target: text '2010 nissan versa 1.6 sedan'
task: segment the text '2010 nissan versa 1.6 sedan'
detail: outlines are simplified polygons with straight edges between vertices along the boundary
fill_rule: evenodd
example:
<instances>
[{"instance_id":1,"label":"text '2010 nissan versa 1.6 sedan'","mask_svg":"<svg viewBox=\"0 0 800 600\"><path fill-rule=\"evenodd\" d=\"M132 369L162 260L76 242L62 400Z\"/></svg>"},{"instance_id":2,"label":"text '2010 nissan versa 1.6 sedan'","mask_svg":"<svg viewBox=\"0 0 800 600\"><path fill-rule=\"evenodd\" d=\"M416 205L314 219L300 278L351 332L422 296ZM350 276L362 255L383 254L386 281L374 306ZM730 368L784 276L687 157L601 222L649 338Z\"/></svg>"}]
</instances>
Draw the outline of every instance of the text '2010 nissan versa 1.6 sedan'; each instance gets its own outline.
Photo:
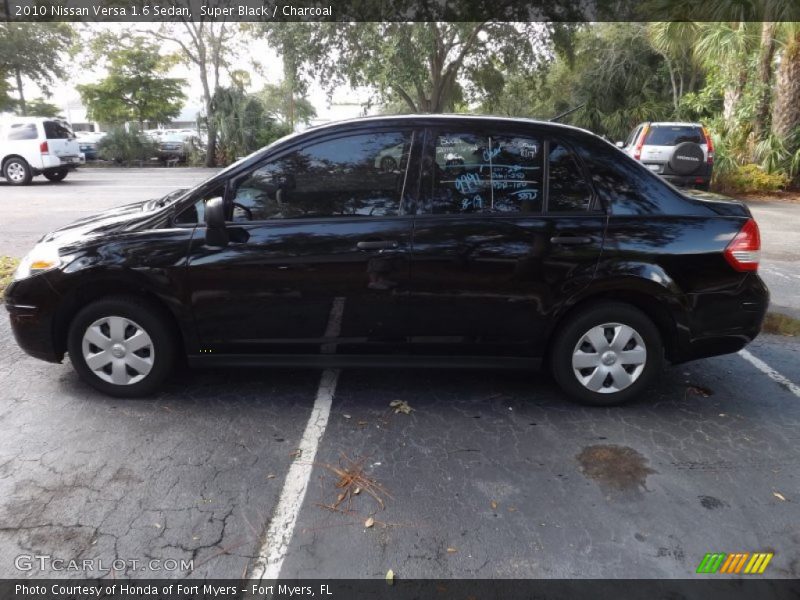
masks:
<instances>
[{"instance_id":1,"label":"text '2010 nissan versa 1.6 sedan'","mask_svg":"<svg viewBox=\"0 0 800 600\"><path fill-rule=\"evenodd\" d=\"M95 388L120 397L151 393L168 374L178 353L186 355L191 366L508 366L527 369L545 363L570 396L595 406L619 403L637 396L653 379L665 361L680 362L739 350L758 334L768 303L768 292L758 275L760 233L747 208L739 202L687 196L599 137L577 128L527 120L460 116L411 116L362 119L325 126L289 136L242 160L193 189L99 214L46 235L22 262L6 297L16 340L30 355L58 363L67 351L78 373Z\"/></svg>"}]
</instances>

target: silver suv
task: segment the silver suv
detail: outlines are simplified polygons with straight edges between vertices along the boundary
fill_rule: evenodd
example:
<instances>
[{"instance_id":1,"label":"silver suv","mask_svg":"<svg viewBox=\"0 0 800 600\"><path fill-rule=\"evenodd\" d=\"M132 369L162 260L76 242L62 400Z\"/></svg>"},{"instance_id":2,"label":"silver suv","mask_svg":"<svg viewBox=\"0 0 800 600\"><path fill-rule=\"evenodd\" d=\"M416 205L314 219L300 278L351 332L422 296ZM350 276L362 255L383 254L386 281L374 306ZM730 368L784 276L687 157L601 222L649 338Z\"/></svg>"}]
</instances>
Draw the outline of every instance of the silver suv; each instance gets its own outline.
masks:
<instances>
[{"instance_id":1,"label":"silver suv","mask_svg":"<svg viewBox=\"0 0 800 600\"><path fill-rule=\"evenodd\" d=\"M631 133L625 142L617 142L617 146L651 170L675 185L708 189L712 173L714 157L713 143L710 135L704 126L699 123L665 122L646 122L638 125Z\"/></svg>"}]
</instances>

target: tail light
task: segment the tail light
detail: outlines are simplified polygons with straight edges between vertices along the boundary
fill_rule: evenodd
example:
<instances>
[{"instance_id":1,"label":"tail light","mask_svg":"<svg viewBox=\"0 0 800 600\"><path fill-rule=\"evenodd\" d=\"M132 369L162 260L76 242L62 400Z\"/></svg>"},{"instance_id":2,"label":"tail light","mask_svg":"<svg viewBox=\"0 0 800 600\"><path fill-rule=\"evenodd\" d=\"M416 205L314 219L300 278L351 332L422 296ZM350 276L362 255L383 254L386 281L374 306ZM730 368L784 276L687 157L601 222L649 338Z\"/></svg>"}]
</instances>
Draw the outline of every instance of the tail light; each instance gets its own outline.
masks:
<instances>
[{"instance_id":1,"label":"tail light","mask_svg":"<svg viewBox=\"0 0 800 600\"><path fill-rule=\"evenodd\" d=\"M48 142L45 140L40 143L40 153L44 155L50 154L49 153L49 149Z\"/></svg>"},{"instance_id":2,"label":"tail light","mask_svg":"<svg viewBox=\"0 0 800 600\"><path fill-rule=\"evenodd\" d=\"M705 137L707 148L707 163L712 166L714 162L714 149L713 140L710 134L707 129L703 126L703 132Z\"/></svg>"},{"instance_id":3,"label":"tail light","mask_svg":"<svg viewBox=\"0 0 800 600\"><path fill-rule=\"evenodd\" d=\"M755 220L750 218L725 249L724 254L726 260L734 269L741 272L754 271L758 269L760 257L760 246L761 246L759 229Z\"/></svg>"},{"instance_id":4,"label":"tail light","mask_svg":"<svg viewBox=\"0 0 800 600\"><path fill-rule=\"evenodd\" d=\"M638 140L635 147L634 152L633 158L640 161L642 149L645 141L646 136L649 130L649 125L643 125L642 131Z\"/></svg>"}]
</instances>

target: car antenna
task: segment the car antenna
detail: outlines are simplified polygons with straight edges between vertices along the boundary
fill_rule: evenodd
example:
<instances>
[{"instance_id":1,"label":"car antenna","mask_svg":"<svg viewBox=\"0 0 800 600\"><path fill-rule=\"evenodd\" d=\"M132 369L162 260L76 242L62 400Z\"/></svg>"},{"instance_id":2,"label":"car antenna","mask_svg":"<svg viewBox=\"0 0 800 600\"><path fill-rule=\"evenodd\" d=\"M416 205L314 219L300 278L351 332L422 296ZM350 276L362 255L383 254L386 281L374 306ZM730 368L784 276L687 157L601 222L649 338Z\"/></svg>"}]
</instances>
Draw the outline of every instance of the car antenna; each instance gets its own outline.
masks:
<instances>
[{"instance_id":1,"label":"car antenna","mask_svg":"<svg viewBox=\"0 0 800 600\"><path fill-rule=\"evenodd\" d=\"M586 103L584 102L577 106L559 114L553 117L548 120L550 122L558 122L563 118L584 107Z\"/></svg>"}]
</instances>

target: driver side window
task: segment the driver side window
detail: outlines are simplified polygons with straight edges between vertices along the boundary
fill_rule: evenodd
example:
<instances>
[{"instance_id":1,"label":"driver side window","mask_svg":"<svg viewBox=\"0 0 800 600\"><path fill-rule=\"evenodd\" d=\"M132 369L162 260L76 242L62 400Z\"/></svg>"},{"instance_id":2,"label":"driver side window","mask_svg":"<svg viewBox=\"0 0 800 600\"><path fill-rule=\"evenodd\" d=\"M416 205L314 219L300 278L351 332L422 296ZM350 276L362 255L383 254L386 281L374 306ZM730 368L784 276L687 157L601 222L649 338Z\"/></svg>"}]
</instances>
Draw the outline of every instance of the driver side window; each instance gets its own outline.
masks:
<instances>
[{"instance_id":1,"label":"driver side window","mask_svg":"<svg viewBox=\"0 0 800 600\"><path fill-rule=\"evenodd\" d=\"M349 136L311 144L261 166L243 178L237 186L234 195L233 204L247 210L255 220L333 217L338 216L392 216L404 214L403 194L413 134L409 132L383 132Z\"/></svg>"}]
</instances>

